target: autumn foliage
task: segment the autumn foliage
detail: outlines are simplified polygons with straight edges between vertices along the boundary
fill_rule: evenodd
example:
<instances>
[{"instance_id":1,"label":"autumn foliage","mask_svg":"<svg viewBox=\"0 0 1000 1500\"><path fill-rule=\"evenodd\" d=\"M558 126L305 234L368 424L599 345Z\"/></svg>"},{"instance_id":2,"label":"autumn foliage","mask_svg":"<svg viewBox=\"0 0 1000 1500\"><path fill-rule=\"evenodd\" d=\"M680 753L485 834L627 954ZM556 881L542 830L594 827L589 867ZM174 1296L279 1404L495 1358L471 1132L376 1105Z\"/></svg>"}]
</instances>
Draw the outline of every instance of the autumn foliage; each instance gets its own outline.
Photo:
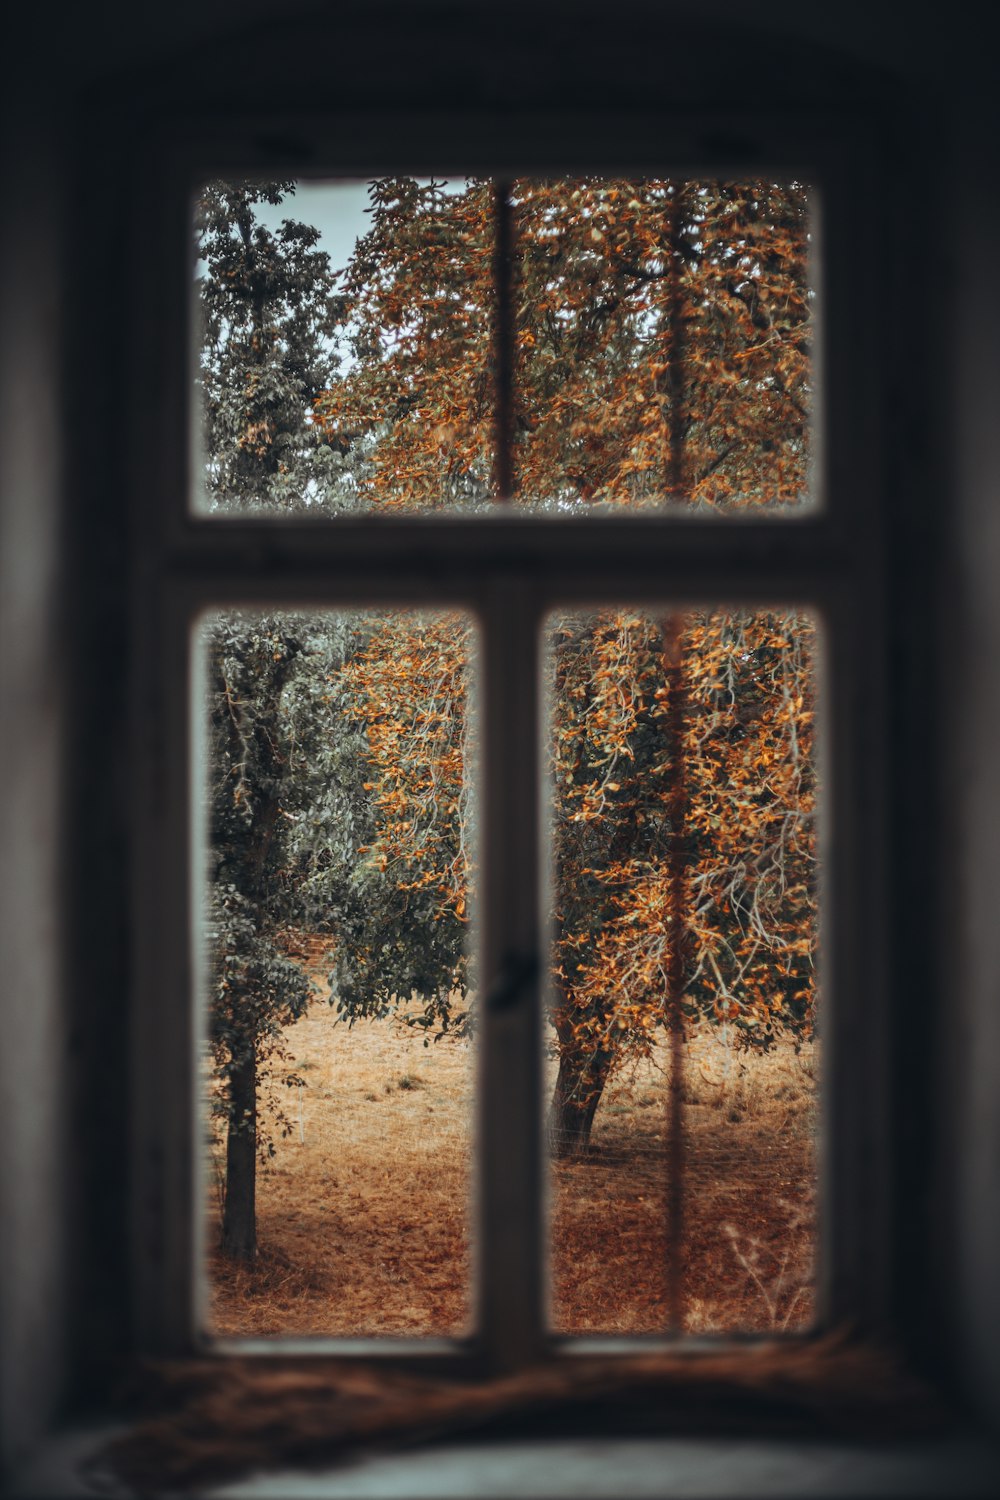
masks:
<instances>
[{"instance_id":1,"label":"autumn foliage","mask_svg":"<svg viewBox=\"0 0 1000 1500\"><path fill-rule=\"evenodd\" d=\"M779 1028L811 1033L816 1015L815 622L800 613L735 610L685 614L680 638L683 703L672 733L661 617L625 609L552 619L548 651L551 682L550 744L556 877L553 1020L561 1064L552 1137L561 1150L584 1145L607 1078L627 1055L648 1054L666 1017L670 951L681 954L683 1010L729 1024L746 1046L766 1046ZM708 512L791 507L806 496L810 378L807 204L794 185L584 181L518 182L512 186L514 321L513 502L568 516L590 506L644 508L673 503ZM356 363L316 404L322 423L366 448L358 494L375 510L481 509L495 504L493 270L496 196L487 181L447 187L387 178L371 187L372 224L344 278ZM472 898L468 732L468 624L441 619L431 631L396 618L349 666L353 711L365 728L378 835L366 852L400 889L435 894L434 923L464 924ZM669 910L670 871L682 870L683 911Z\"/></svg>"},{"instance_id":2,"label":"autumn foliage","mask_svg":"<svg viewBox=\"0 0 1000 1500\"><path fill-rule=\"evenodd\" d=\"M805 497L810 396L810 316L806 270L808 217L804 191L765 183L705 184L591 180L514 183L511 197L514 237L514 475L517 501L556 511L591 504L660 507L668 491L684 505L723 511L796 504ZM493 185L485 180L454 188L387 178L371 185L372 230L361 240L343 281L356 366L316 404L328 432L371 444L370 466L360 486L364 505L377 510L426 510L483 505L494 491ZM672 493L677 459L683 445L683 495Z\"/></svg>"},{"instance_id":3,"label":"autumn foliage","mask_svg":"<svg viewBox=\"0 0 1000 1500\"><path fill-rule=\"evenodd\" d=\"M661 619L631 610L554 618L549 642L551 779L555 869L553 1013L568 1109L559 1131L564 1145L582 1145L612 1070L629 1056L650 1055L666 1019L671 945L683 944L683 1013L727 1024L746 1047L767 1047L780 1030L811 1036L816 1020L817 875L814 622L804 614L734 611L685 615L681 637L685 695L682 739L676 744L668 731L670 702L664 679ZM445 615L417 628L403 615L386 624L347 670L351 703L367 727L368 782L377 815L375 840L362 851L399 889L431 901L430 925L466 926L475 872L471 823L468 624ZM425 1018L449 1013L441 991L467 989L464 947L458 942L454 968L428 976ZM379 991L376 955L354 950L349 963ZM679 924L671 907L670 862L680 862L684 895ZM673 791L679 763L687 786L681 827Z\"/></svg>"}]
</instances>

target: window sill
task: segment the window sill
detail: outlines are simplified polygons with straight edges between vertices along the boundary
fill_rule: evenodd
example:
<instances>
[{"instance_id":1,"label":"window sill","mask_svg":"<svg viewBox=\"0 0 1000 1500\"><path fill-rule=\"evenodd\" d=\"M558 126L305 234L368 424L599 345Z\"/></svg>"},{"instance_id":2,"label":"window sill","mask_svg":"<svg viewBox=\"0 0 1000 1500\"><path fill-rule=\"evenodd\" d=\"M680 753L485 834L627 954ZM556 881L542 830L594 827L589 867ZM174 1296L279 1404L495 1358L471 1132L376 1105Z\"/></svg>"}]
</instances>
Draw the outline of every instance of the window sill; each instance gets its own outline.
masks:
<instances>
[{"instance_id":1,"label":"window sill","mask_svg":"<svg viewBox=\"0 0 1000 1500\"><path fill-rule=\"evenodd\" d=\"M283 1468L184 1493L202 1500L597 1500L624 1495L640 1500L718 1500L722 1495L737 1500L779 1500L783 1497L943 1497L972 1500L1000 1493L1000 1449L980 1439L964 1435L940 1440L882 1444L765 1438L586 1438L431 1444L418 1452L358 1456L347 1463L315 1469ZM130 1500L140 1492L116 1485L95 1473L90 1481L83 1477L98 1454L121 1428L79 1428L52 1438L14 1481L9 1500Z\"/></svg>"},{"instance_id":2,"label":"window sill","mask_svg":"<svg viewBox=\"0 0 1000 1500\"><path fill-rule=\"evenodd\" d=\"M16 1500L47 1500L51 1496L189 1495L231 1500L290 1497L530 1497L769 1495L988 1495L1000 1493L1000 1452L977 1437L885 1351L829 1337L680 1353L558 1359L509 1377L481 1380L329 1359L215 1357L146 1366L131 1383L126 1424L79 1430L53 1438L12 1492Z\"/></svg>"}]
</instances>

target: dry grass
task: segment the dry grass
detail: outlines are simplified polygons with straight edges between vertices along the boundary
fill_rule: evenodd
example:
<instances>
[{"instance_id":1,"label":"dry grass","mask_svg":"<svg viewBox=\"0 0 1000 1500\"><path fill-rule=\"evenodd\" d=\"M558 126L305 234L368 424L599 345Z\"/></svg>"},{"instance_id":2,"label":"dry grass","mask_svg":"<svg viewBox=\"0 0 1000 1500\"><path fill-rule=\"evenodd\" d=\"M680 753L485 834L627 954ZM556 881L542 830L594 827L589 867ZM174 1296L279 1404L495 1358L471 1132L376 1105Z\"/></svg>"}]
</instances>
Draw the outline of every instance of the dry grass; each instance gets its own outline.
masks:
<instances>
[{"instance_id":1,"label":"dry grass","mask_svg":"<svg viewBox=\"0 0 1000 1500\"><path fill-rule=\"evenodd\" d=\"M811 1322L815 1233L815 1177L816 1057L783 1045L762 1056L738 1055L717 1032L706 1030L689 1038L685 1082L685 1248L683 1281L687 1332L771 1332L802 1328ZM591 1153L582 1161L555 1165L553 1206L553 1325L564 1333L661 1331L666 1315L668 1249L665 1232L667 1086L665 1068L656 1057L627 1071L608 1088L595 1120Z\"/></svg>"},{"instance_id":2,"label":"dry grass","mask_svg":"<svg viewBox=\"0 0 1000 1500\"><path fill-rule=\"evenodd\" d=\"M463 1333L468 1327L471 1306L468 1208L472 1177L469 1141L473 1056L467 1044L443 1044L424 1050L421 1038L398 1022L360 1022L348 1030L326 1005L319 1004L288 1033L294 1057L309 1065L302 1075L308 1082L285 1107L293 1132L275 1143L276 1155L259 1169L257 1195L260 1254L254 1268L239 1271L216 1255L211 1263L212 1331L238 1335ZM210 1216L210 1234L218 1225L217 1209Z\"/></svg>"},{"instance_id":3,"label":"dry grass","mask_svg":"<svg viewBox=\"0 0 1000 1500\"><path fill-rule=\"evenodd\" d=\"M422 1036L398 1020L336 1024L334 1011L319 1002L286 1036L306 1088L285 1092L284 1109L292 1128L258 1178L259 1259L252 1269L237 1268L210 1251L210 1328L214 1334L236 1336L460 1334L469 1330L472 1312L470 1209L473 1190L474 1044L446 1039L424 1048ZM686 1076L686 1224L685 1289L689 1331L778 1331L806 1326L811 1318L815 1221L814 1135L817 1058L782 1045L763 1057L740 1056L708 1031L689 1040ZM648 1332L663 1329L667 1248L664 1233L666 1077L656 1057L624 1072L609 1086L595 1121L591 1152L583 1159L555 1164L551 1176L551 1318L561 1332ZM218 1232L218 1203L214 1191L208 1213L210 1236Z\"/></svg>"}]
</instances>

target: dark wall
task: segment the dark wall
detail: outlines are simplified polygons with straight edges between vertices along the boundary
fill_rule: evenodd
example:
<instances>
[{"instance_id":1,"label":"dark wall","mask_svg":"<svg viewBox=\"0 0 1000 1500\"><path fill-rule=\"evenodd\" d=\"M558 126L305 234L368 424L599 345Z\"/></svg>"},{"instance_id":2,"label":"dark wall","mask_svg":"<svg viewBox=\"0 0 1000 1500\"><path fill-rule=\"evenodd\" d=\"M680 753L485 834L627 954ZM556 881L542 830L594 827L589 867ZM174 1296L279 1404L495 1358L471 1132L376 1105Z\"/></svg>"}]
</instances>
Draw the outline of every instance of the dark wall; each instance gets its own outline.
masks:
<instances>
[{"instance_id":1,"label":"dark wall","mask_svg":"<svg viewBox=\"0 0 1000 1500\"><path fill-rule=\"evenodd\" d=\"M900 1299L912 1321L928 1296L951 1308L951 1359L982 1408L1000 1424L1000 986L992 900L1000 882L1000 589L1000 520L998 201L990 55L977 6L898 8L878 0L824 7L774 1L753 10L736 3L502 4L498 0L309 5L267 0L181 0L159 7L101 0L22 24L3 89L0 401L0 649L3 1045L0 1057L0 1438L13 1456L30 1444L81 1381L129 1343L126 1171L128 1037L123 1022L129 967L127 795L128 552L135 505L125 479L118 382L143 376L127 369L122 267L129 262L128 209L143 167L141 134L161 115L369 108L489 108L498 133L517 111L816 103L856 113L878 142L895 213L895 308L887 315L888 379L898 374L909 394L896 404L885 490L900 535L890 587L899 612L891 643L898 776L889 794L896 835L894 1022L899 1027L899 1234L913 1214L913 1242L900 1257Z\"/></svg>"},{"instance_id":2,"label":"dark wall","mask_svg":"<svg viewBox=\"0 0 1000 1500\"><path fill-rule=\"evenodd\" d=\"M12 1452L35 1435L52 1411L67 1353L64 1337L67 1245L64 1095L68 1074L64 904L61 889L66 729L66 678L61 609L60 513L65 456L60 427L60 325L64 309L58 261L61 173L53 142L37 131L30 149L4 155L2 177L9 216L0 253L0 551L0 990L3 1023L0 1057L0 1452Z\"/></svg>"},{"instance_id":3,"label":"dark wall","mask_svg":"<svg viewBox=\"0 0 1000 1500\"><path fill-rule=\"evenodd\" d=\"M955 229L943 253L954 289L950 376L947 393L951 420L950 481L941 501L954 509L955 536L939 642L948 690L942 697L939 716L947 727L942 781L942 906L948 915L936 996L942 1031L949 1037L949 1070L945 1138L950 1146L946 1170L954 1173L955 1234L951 1286L957 1302L957 1330L968 1389L979 1393L1000 1427L1000 1122L1000 281L1000 202L995 104L982 96L969 100L954 120L954 167L946 219Z\"/></svg>"}]
</instances>

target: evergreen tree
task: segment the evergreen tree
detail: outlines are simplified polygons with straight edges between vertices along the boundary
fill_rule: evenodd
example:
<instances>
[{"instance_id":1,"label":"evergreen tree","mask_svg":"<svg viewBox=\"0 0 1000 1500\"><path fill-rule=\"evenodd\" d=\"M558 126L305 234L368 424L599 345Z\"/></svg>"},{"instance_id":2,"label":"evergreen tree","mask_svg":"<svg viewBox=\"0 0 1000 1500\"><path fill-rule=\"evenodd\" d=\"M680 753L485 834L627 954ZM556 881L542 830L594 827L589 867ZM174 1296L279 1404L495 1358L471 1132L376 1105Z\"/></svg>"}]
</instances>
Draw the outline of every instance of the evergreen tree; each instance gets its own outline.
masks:
<instances>
[{"instance_id":1,"label":"evergreen tree","mask_svg":"<svg viewBox=\"0 0 1000 1500\"><path fill-rule=\"evenodd\" d=\"M255 210L262 204L279 205L294 188L293 182L210 184L196 203L196 234L202 270L197 282L201 332L198 384L203 421L205 498L210 509L240 515L333 507L351 490L340 447L329 440L315 421L314 402L333 382L337 364L333 335L342 311L328 255L315 247L320 236L315 228L287 219L275 233L260 222Z\"/></svg>"},{"instance_id":2,"label":"evergreen tree","mask_svg":"<svg viewBox=\"0 0 1000 1500\"><path fill-rule=\"evenodd\" d=\"M316 792L308 745L316 750L316 690L339 666L344 644L336 625L298 615L233 612L214 619L203 640L209 664L211 968L209 1034L219 1088L215 1106L225 1120L226 1158L222 1236L223 1250L246 1261L256 1254L255 1182L257 1154L270 1145L258 1131L257 1102L263 1075L287 1064L281 1028L301 1016L312 994L304 969L286 955L282 943L282 924L301 920L308 907L309 883L303 876L305 828L313 828L309 800ZM201 331L199 382L204 423L206 500L212 512L236 515L330 507L352 492L348 467L314 422L314 400L333 378L336 364L332 341L339 305L328 256L316 248L317 230L287 219L275 233L258 221L258 205L278 205L294 186L288 182L209 185L197 205Z\"/></svg>"}]
</instances>

